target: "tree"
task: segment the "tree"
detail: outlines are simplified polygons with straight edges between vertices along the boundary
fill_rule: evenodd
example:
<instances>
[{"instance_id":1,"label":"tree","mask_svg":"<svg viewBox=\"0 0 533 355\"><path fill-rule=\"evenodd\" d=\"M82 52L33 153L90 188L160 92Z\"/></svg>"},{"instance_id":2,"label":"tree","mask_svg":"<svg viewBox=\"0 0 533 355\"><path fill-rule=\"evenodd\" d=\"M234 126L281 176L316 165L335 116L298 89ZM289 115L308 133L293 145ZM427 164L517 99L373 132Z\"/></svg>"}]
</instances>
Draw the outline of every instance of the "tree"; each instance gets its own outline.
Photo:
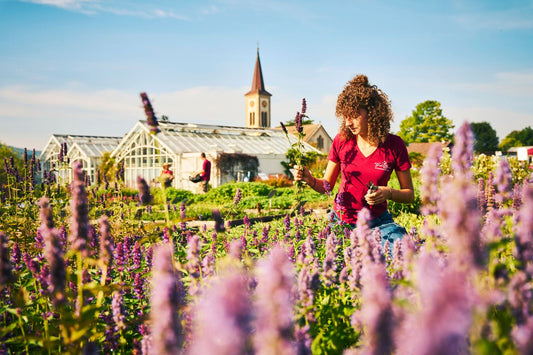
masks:
<instances>
[{"instance_id":1,"label":"tree","mask_svg":"<svg viewBox=\"0 0 533 355\"><path fill-rule=\"evenodd\" d=\"M412 115L403 120L400 124L400 130L398 134L407 144L412 143L439 142L452 140L453 135L452 131L454 127L453 123L442 114L441 104L438 101L429 100L418 104L412 112Z\"/></svg>"},{"instance_id":2,"label":"tree","mask_svg":"<svg viewBox=\"0 0 533 355\"><path fill-rule=\"evenodd\" d=\"M498 148L499 140L496 132L488 122L483 121L479 123L472 123L470 124L472 131L474 135L474 151L479 154L492 155Z\"/></svg>"},{"instance_id":3,"label":"tree","mask_svg":"<svg viewBox=\"0 0 533 355\"><path fill-rule=\"evenodd\" d=\"M499 148L503 151L507 151L509 148L514 147L525 146L529 146L533 145L533 129L529 126L520 131L515 130L508 134L500 143Z\"/></svg>"}]
</instances>

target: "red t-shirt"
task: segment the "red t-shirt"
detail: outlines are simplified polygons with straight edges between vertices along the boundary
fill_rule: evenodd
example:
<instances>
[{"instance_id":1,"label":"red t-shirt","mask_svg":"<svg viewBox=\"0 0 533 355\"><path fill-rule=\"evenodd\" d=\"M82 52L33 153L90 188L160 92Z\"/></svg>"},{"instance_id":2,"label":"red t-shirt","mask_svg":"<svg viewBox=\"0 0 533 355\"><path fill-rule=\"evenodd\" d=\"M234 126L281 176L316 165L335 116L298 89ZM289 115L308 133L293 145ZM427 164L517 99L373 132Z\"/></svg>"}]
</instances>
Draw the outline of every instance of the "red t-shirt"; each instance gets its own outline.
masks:
<instances>
[{"instance_id":1,"label":"red t-shirt","mask_svg":"<svg viewBox=\"0 0 533 355\"><path fill-rule=\"evenodd\" d=\"M209 160L205 159L204 158L203 164L202 171L203 169L202 180L206 181L210 181L211 163Z\"/></svg>"},{"instance_id":2,"label":"red t-shirt","mask_svg":"<svg viewBox=\"0 0 533 355\"><path fill-rule=\"evenodd\" d=\"M377 217L387 210L387 202L377 205L369 206L364 197L368 189L368 184L371 180L376 186L386 186L393 170L398 171L404 171L410 169L411 165L405 143L399 136L389 134L386 141L380 144L374 152L367 157L362 154L357 145L357 141L355 137L349 140L343 138L339 133L334 139L328 158L332 162L340 164L341 184L334 206L336 212L347 223L354 224L357 220L357 213L364 207L369 208L372 218Z\"/></svg>"}]
</instances>

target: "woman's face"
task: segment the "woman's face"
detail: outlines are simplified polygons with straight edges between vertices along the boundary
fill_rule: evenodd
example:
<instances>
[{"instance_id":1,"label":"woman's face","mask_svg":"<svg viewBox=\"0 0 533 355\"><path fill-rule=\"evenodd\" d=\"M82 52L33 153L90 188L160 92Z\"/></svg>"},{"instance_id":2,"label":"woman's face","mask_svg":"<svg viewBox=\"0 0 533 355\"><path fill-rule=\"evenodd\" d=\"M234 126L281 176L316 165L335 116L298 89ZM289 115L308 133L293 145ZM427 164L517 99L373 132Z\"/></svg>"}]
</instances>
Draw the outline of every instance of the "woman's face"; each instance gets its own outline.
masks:
<instances>
[{"instance_id":1,"label":"woman's face","mask_svg":"<svg viewBox=\"0 0 533 355\"><path fill-rule=\"evenodd\" d=\"M360 108L356 117L349 117L345 118L345 127L351 131L355 135L366 135L368 130L368 113L366 109Z\"/></svg>"}]
</instances>

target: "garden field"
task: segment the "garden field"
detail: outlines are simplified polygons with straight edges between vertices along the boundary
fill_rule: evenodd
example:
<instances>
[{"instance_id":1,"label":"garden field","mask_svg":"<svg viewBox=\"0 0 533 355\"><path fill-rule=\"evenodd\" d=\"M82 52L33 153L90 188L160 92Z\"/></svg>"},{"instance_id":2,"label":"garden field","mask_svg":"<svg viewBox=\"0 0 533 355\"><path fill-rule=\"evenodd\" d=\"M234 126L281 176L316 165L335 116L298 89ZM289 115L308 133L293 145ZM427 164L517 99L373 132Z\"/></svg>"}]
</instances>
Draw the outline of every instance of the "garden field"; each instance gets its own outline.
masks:
<instances>
[{"instance_id":1,"label":"garden field","mask_svg":"<svg viewBox=\"0 0 533 355\"><path fill-rule=\"evenodd\" d=\"M141 178L137 189L122 188L119 179L114 186L88 185L79 164L73 163L74 181L68 186L59 185L49 173L43 181L34 178L40 167L34 159L26 159L22 172L6 161L4 165L10 181L0 191L0 354L38 353L211 354L533 354L533 176L530 168L515 160L473 155L471 128L466 124L459 128L452 153L431 150L419 171L414 171L416 201L411 205L390 204L390 209L397 222L406 227L408 235L393 245L381 245L379 233L368 228L369 211L361 211L356 228L330 221L326 212L335 198L335 189L327 196L276 181L225 184L202 195L174 189L148 188Z\"/></svg>"}]
</instances>

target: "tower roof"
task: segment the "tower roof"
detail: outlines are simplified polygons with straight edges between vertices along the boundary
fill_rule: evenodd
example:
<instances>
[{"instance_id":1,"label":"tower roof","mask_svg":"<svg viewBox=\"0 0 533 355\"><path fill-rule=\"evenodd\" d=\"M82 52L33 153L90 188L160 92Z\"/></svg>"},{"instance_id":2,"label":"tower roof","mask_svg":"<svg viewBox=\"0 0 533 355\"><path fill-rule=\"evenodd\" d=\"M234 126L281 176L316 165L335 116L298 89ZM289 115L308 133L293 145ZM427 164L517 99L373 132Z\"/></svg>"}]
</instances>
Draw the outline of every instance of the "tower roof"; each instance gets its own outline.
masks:
<instances>
[{"instance_id":1,"label":"tower roof","mask_svg":"<svg viewBox=\"0 0 533 355\"><path fill-rule=\"evenodd\" d=\"M271 96L271 94L265 90L265 89L262 72L259 55L259 50L258 48L253 78L251 90L247 93L244 95L254 94L259 93L259 94Z\"/></svg>"}]
</instances>

